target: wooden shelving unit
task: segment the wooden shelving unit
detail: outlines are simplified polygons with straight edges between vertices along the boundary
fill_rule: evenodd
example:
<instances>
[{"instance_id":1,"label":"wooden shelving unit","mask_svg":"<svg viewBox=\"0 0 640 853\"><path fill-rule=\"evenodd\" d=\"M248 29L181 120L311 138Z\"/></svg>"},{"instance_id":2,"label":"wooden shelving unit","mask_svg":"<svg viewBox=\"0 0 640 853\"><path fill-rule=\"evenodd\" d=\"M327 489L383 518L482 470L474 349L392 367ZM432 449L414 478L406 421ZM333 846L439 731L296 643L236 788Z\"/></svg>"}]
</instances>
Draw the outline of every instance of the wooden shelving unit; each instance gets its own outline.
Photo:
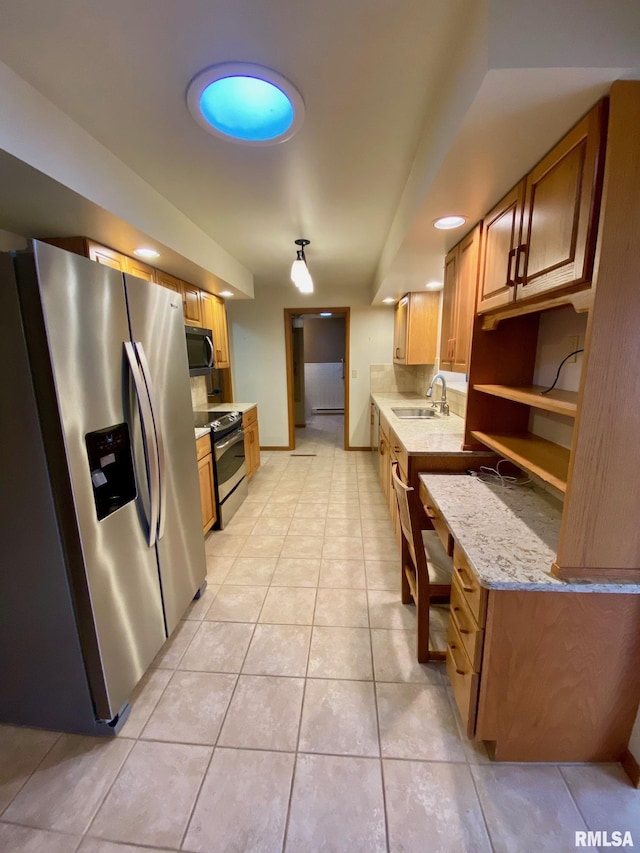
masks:
<instances>
[{"instance_id":1,"label":"wooden shelving unit","mask_svg":"<svg viewBox=\"0 0 640 853\"><path fill-rule=\"evenodd\" d=\"M570 451L566 448L530 433L511 434L489 433L474 430L471 434L475 439L511 461L519 467L536 476L562 492L566 492L569 463Z\"/></svg>"},{"instance_id":2,"label":"wooden shelving unit","mask_svg":"<svg viewBox=\"0 0 640 853\"><path fill-rule=\"evenodd\" d=\"M474 384L474 389L486 394L521 403L539 409L566 416L572 418L576 418L578 392L562 390L554 390L546 394L542 394L543 386L512 386L493 384Z\"/></svg>"}]
</instances>

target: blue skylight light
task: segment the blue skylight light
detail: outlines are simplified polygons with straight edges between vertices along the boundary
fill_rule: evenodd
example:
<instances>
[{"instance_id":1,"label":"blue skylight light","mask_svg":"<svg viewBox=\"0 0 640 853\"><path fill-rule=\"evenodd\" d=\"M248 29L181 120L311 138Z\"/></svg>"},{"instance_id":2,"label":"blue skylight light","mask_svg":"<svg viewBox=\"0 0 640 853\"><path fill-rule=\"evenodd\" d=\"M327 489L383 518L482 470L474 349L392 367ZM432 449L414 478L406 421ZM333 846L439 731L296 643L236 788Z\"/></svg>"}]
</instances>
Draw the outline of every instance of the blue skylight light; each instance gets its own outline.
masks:
<instances>
[{"instance_id":1,"label":"blue skylight light","mask_svg":"<svg viewBox=\"0 0 640 853\"><path fill-rule=\"evenodd\" d=\"M262 141L271 140L281 136L290 128L294 118L294 109L290 100L282 90L268 81L248 76L230 76L214 81L205 88L200 97L200 109L205 119L216 129L227 136L246 141Z\"/></svg>"}]
</instances>

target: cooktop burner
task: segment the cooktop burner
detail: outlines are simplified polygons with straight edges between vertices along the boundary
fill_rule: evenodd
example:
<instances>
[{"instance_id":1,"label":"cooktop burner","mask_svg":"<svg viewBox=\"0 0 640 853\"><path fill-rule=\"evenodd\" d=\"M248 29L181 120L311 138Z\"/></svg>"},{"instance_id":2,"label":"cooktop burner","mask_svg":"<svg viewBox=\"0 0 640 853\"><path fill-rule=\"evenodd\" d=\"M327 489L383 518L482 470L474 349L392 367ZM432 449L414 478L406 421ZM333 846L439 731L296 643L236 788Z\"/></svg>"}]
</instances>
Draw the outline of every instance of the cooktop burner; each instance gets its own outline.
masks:
<instances>
[{"instance_id":1,"label":"cooktop burner","mask_svg":"<svg viewBox=\"0 0 640 853\"><path fill-rule=\"evenodd\" d=\"M242 421L242 414L236 411L217 411L194 411L194 426L198 428L205 427L210 427L214 434L225 432L234 427Z\"/></svg>"}]
</instances>

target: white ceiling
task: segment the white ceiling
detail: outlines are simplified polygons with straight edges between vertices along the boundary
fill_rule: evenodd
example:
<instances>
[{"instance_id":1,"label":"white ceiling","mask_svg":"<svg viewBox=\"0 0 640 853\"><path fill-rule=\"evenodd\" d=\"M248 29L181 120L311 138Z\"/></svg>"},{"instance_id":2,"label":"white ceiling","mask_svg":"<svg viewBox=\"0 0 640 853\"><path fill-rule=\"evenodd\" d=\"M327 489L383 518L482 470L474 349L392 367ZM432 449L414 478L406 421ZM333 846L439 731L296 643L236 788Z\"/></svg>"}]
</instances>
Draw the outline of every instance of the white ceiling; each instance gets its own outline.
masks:
<instances>
[{"instance_id":1,"label":"white ceiling","mask_svg":"<svg viewBox=\"0 0 640 853\"><path fill-rule=\"evenodd\" d=\"M0 199L0 227L26 234L87 233L127 252L144 235L164 252L164 267L213 289L230 283L239 295L251 295L249 270L258 286L286 282L295 251L294 240L302 235L312 241L305 254L319 293L324 285L370 287L372 300L418 288L441 273L442 255L464 232L442 236L431 227L432 218L450 212L464 212L473 224L607 88L609 81L630 72L628 43L621 54L614 37L602 39L596 27L582 35L584 51L599 39L601 55L591 68L577 50L572 63L551 61L549 44L538 68L504 67L494 41L503 28L519 23L509 15L495 16L506 0L191 0L55 0L0 0L0 60L20 78L103 146L137 177L122 184L121 195L156 191L155 215L143 215L141 203L124 205L87 194L41 165L49 131L42 131L39 160L12 149L0 154L0 177L6 190ZM305 98L306 120L298 135L283 144L259 148L235 145L206 134L189 116L184 95L189 81L204 67L230 60L255 62L275 69L293 82ZM607 5L609 20L616 5L625 6L619 29L628 33L630 3L620 0ZM184 239L173 238L169 213L180 215ZM48 160L65 155L53 136ZM102 164L97 161L89 180L100 181ZM510 9L528 4L510 0Z\"/></svg>"}]
</instances>

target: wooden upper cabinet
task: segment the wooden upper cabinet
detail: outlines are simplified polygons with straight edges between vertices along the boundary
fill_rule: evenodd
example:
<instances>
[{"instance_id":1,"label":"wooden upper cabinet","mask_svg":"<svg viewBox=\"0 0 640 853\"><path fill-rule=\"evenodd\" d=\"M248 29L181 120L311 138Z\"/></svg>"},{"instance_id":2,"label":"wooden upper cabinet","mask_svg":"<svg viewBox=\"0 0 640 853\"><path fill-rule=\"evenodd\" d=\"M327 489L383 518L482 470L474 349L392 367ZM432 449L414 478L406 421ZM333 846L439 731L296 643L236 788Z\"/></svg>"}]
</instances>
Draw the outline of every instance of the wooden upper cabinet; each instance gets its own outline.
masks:
<instances>
[{"instance_id":1,"label":"wooden upper cabinet","mask_svg":"<svg viewBox=\"0 0 640 853\"><path fill-rule=\"evenodd\" d=\"M127 256L125 259L125 271L130 274L137 277L148 281L155 282L156 280L156 271L153 267L138 260Z\"/></svg>"},{"instance_id":2,"label":"wooden upper cabinet","mask_svg":"<svg viewBox=\"0 0 640 853\"><path fill-rule=\"evenodd\" d=\"M155 270L155 279L156 283L181 295L181 283L179 279L161 270Z\"/></svg>"},{"instance_id":3,"label":"wooden upper cabinet","mask_svg":"<svg viewBox=\"0 0 640 853\"><path fill-rule=\"evenodd\" d=\"M181 289L185 322L187 325L202 326L200 295L200 290L197 286L181 281Z\"/></svg>"},{"instance_id":4,"label":"wooden upper cabinet","mask_svg":"<svg viewBox=\"0 0 640 853\"><path fill-rule=\"evenodd\" d=\"M127 272L127 264L128 258L116 251L88 240L86 245L87 247L87 256L92 260L122 272Z\"/></svg>"},{"instance_id":5,"label":"wooden upper cabinet","mask_svg":"<svg viewBox=\"0 0 640 853\"><path fill-rule=\"evenodd\" d=\"M520 242L521 224L524 195L524 181L520 181L484 218L482 228L483 232L482 251L480 266L480 289L477 308L479 313L511 303L514 298L514 282L516 254Z\"/></svg>"},{"instance_id":6,"label":"wooden upper cabinet","mask_svg":"<svg viewBox=\"0 0 640 853\"><path fill-rule=\"evenodd\" d=\"M410 365L435 363L439 313L439 294L435 292L413 292L405 295L397 304L394 322L394 362Z\"/></svg>"},{"instance_id":7,"label":"wooden upper cabinet","mask_svg":"<svg viewBox=\"0 0 640 853\"><path fill-rule=\"evenodd\" d=\"M440 360L440 367L455 372L466 373L468 369L472 330L475 313L478 275L481 226L478 226L447 254L445 261Z\"/></svg>"},{"instance_id":8,"label":"wooden upper cabinet","mask_svg":"<svg viewBox=\"0 0 640 853\"><path fill-rule=\"evenodd\" d=\"M600 201L604 153L606 102L600 101L532 171L526 178L522 241L518 254L516 277L516 300L524 299L565 286L589 283L591 279Z\"/></svg>"},{"instance_id":9,"label":"wooden upper cabinet","mask_svg":"<svg viewBox=\"0 0 640 853\"><path fill-rule=\"evenodd\" d=\"M213 297L213 324L215 355L216 355L216 366L220 368L230 368L230 362L226 308L224 301L218 297Z\"/></svg>"}]
</instances>

